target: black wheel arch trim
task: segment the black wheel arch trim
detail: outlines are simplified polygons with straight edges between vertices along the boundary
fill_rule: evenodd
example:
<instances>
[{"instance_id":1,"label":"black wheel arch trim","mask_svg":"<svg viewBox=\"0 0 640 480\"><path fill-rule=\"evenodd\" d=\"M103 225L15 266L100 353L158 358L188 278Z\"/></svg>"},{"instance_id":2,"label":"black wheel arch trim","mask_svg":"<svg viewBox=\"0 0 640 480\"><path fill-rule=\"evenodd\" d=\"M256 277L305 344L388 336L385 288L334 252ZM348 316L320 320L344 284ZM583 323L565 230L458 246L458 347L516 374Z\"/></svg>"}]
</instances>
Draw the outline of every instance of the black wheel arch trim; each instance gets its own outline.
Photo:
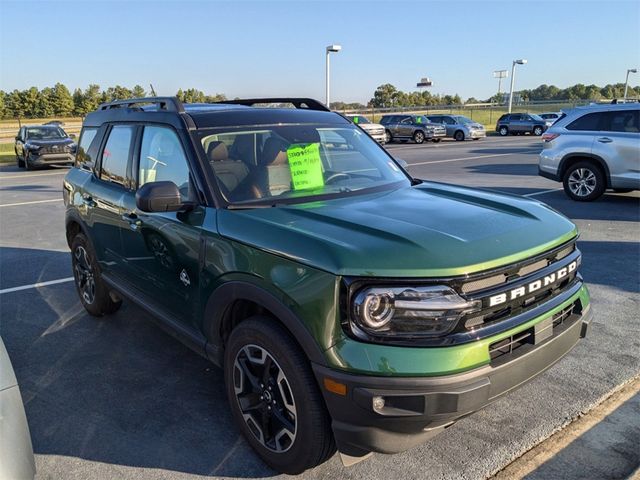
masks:
<instances>
[{"instance_id":1,"label":"black wheel arch trim","mask_svg":"<svg viewBox=\"0 0 640 480\"><path fill-rule=\"evenodd\" d=\"M593 160L597 165L601 167L605 175L606 181L607 182L606 187L610 188L611 184L610 171L605 161L600 156L589 153L571 153L562 158L559 165L558 172L558 176L562 181L570 163L574 161L587 160Z\"/></svg>"},{"instance_id":2,"label":"black wheel arch trim","mask_svg":"<svg viewBox=\"0 0 640 480\"><path fill-rule=\"evenodd\" d=\"M68 246L71 247L72 238L69 237L68 233L70 224L75 223L79 225L80 230L85 236L90 241L91 241L87 231L86 226L80 216L80 214L73 210L68 210L65 214L65 238L66 236Z\"/></svg>"},{"instance_id":3,"label":"black wheel arch trim","mask_svg":"<svg viewBox=\"0 0 640 480\"><path fill-rule=\"evenodd\" d=\"M224 355L224 341L221 335L222 324L226 311L235 301L244 300L256 303L268 310L277 318L295 339L311 362L322 365L326 365L326 359L320 347L299 318L275 296L262 288L246 281L233 280L225 283L212 292L206 304L204 313L202 330L207 340L207 354L210 360L218 365L222 366Z\"/></svg>"}]
</instances>

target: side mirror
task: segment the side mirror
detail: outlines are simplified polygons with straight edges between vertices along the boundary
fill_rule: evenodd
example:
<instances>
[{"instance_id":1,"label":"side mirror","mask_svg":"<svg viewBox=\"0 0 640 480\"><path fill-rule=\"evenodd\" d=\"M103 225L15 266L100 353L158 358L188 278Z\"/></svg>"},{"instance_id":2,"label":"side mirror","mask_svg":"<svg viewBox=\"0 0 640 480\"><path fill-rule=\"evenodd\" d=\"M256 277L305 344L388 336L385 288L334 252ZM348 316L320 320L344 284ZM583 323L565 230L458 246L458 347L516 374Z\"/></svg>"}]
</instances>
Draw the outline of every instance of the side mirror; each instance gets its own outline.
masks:
<instances>
[{"instance_id":1,"label":"side mirror","mask_svg":"<svg viewBox=\"0 0 640 480\"><path fill-rule=\"evenodd\" d=\"M182 210L185 206L182 201L180 192L175 184L169 181L159 181L146 183L136 191L136 205L139 210L150 213L159 212L173 212Z\"/></svg>"},{"instance_id":2,"label":"side mirror","mask_svg":"<svg viewBox=\"0 0 640 480\"><path fill-rule=\"evenodd\" d=\"M76 138L76 135L72 133L73 134L68 134L69 138L74 139Z\"/></svg>"}]
</instances>

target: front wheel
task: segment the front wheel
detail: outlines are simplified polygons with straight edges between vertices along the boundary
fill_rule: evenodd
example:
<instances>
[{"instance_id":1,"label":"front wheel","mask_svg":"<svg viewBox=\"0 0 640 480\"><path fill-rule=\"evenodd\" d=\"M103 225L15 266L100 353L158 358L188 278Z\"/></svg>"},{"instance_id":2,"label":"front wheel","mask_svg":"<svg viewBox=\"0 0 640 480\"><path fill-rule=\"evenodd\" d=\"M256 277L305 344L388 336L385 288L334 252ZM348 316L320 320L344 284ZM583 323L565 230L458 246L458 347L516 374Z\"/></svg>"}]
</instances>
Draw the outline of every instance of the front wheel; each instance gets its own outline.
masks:
<instances>
[{"instance_id":1,"label":"front wheel","mask_svg":"<svg viewBox=\"0 0 640 480\"><path fill-rule=\"evenodd\" d=\"M587 161L582 161L570 166L563 176L563 184L565 193L572 199L578 201L592 201L600 197L604 192L606 188L606 179L601 169L592 163Z\"/></svg>"},{"instance_id":2,"label":"front wheel","mask_svg":"<svg viewBox=\"0 0 640 480\"><path fill-rule=\"evenodd\" d=\"M107 286L102 279L98 265L92 246L84 235L80 233L74 237L71 244L73 273L77 292L80 298L82 304L89 314L96 316L101 316L113 313L119 309L121 305L121 300L114 301Z\"/></svg>"},{"instance_id":3,"label":"front wheel","mask_svg":"<svg viewBox=\"0 0 640 480\"><path fill-rule=\"evenodd\" d=\"M541 136L543 132L543 131L542 127L538 126L535 126L533 130L533 134L536 136Z\"/></svg>"},{"instance_id":4,"label":"front wheel","mask_svg":"<svg viewBox=\"0 0 640 480\"><path fill-rule=\"evenodd\" d=\"M16 157L16 163L18 168L23 168L25 167L24 162L17 154Z\"/></svg>"},{"instance_id":5,"label":"front wheel","mask_svg":"<svg viewBox=\"0 0 640 480\"><path fill-rule=\"evenodd\" d=\"M29 161L29 154L25 155L23 160L24 166L24 168L28 171L30 171L34 169L34 167Z\"/></svg>"},{"instance_id":6,"label":"front wheel","mask_svg":"<svg viewBox=\"0 0 640 480\"><path fill-rule=\"evenodd\" d=\"M421 144L424 142L425 138L425 136L423 132L419 130L415 132L413 136L413 139L416 144Z\"/></svg>"},{"instance_id":7,"label":"front wheel","mask_svg":"<svg viewBox=\"0 0 640 480\"><path fill-rule=\"evenodd\" d=\"M278 471L289 474L298 474L327 460L336 450L331 428L331 421L307 358L289 334L276 320L267 317L257 316L241 322L232 332L225 349L224 370L227 395L235 422L249 443L266 464Z\"/></svg>"},{"instance_id":8,"label":"front wheel","mask_svg":"<svg viewBox=\"0 0 640 480\"><path fill-rule=\"evenodd\" d=\"M507 127L505 126L501 126L498 131L498 133L502 136L507 136L509 133L509 131Z\"/></svg>"},{"instance_id":9,"label":"front wheel","mask_svg":"<svg viewBox=\"0 0 640 480\"><path fill-rule=\"evenodd\" d=\"M457 141L463 141L465 138L464 132L460 130L457 130L454 135L454 139Z\"/></svg>"},{"instance_id":10,"label":"front wheel","mask_svg":"<svg viewBox=\"0 0 640 480\"><path fill-rule=\"evenodd\" d=\"M393 139L393 137L390 131L389 130L385 130L385 144L391 143Z\"/></svg>"}]
</instances>

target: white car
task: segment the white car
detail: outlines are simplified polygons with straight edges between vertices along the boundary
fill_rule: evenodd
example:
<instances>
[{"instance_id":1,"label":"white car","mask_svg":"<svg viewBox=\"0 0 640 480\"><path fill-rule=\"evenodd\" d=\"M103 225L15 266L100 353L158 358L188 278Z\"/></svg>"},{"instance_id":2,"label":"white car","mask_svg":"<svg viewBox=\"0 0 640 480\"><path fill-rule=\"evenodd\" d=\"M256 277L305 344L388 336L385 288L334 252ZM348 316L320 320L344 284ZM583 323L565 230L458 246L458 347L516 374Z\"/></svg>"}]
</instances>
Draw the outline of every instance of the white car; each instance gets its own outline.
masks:
<instances>
[{"instance_id":1,"label":"white car","mask_svg":"<svg viewBox=\"0 0 640 480\"><path fill-rule=\"evenodd\" d=\"M375 140L379 143L383 145L386 143L385 128L381 125L376 123L372 123L367 117L360 115L347 115L346 117L361 128L367 133Z\"/></svg>"},{"instance_id":2,"label":"white car","mask_svg":"<svg viewBox=\"0 0 640 480\"><path fill-rule=\"evenodd\" d=\"M544 120L548 128L561 118L565 115L561 112L544 112L546 113L541 113L537 115L541 117Z\"/></svg>"}]
</instances>

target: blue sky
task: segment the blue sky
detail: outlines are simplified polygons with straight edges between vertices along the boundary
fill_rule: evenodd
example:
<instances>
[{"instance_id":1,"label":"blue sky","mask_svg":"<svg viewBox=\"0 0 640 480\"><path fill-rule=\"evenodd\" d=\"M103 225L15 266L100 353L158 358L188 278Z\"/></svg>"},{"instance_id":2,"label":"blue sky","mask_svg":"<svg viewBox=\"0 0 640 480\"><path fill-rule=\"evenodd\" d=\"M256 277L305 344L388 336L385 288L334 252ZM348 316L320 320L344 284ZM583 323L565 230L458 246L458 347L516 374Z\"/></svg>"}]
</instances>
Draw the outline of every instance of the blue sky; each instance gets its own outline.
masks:
<instances>
[{"instance_id":1,"label":"blue sky","mask_svg":"<svg viewBox=\"0 0 640 480\"><path fill-rule=\"evenodd\" d=\"M601 84L623 82L627 68L640 67L640 1L472 1L343 1L181 2L177 1L41 2L0 0L0 89L9 90L52 85L59 81L73 89L95 83L102 87L153 83L159 94L173 94L179 88L195 87L209 94L223 93L229 96L309 96L324 99L324 47L334 42L343 45L343 51L332 57L332 100L367 102L378 84L390 83L403 90L413 90L419 77L428 76L434 81L433 93L457 93L464 97L487 98L497 91L497 81L491 77L494 70L510 68L513 58L526 58L530 62L517 70L516 88L532 88L543 83L564 87L579 82ZM639 85L640 74L632 75L630 84Z\"/></svg>"}]
</instances>

